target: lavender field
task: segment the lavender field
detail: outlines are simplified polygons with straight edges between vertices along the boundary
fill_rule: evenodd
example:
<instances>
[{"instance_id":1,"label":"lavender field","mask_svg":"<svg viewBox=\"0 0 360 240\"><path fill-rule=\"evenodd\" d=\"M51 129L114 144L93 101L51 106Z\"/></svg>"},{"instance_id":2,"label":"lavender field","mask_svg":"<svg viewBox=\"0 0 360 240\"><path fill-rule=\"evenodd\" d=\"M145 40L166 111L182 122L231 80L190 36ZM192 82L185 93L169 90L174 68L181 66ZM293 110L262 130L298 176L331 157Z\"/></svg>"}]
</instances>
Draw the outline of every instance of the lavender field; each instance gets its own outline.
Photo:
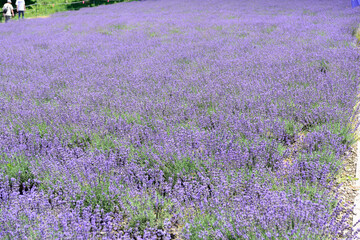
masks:
<instances>
[{"instance_id":1,"label":"lavender field","mask_svg":"<svg viewBox=\"0 0 360 240\"><path fill-rule=\"evenodd\" d=\"M336 239L355 239L355 233L351 230L352 206L338 194L338 176L355 140L352 119L355 115L360 73L360 57L355 45L355 33L360 21L360 9L350 9L348 0L312 1L271 0L147 0L55 14L48 19L32 19L21 22L14 21L0 26L0 239Z\"/></svg>"}]
</instances>

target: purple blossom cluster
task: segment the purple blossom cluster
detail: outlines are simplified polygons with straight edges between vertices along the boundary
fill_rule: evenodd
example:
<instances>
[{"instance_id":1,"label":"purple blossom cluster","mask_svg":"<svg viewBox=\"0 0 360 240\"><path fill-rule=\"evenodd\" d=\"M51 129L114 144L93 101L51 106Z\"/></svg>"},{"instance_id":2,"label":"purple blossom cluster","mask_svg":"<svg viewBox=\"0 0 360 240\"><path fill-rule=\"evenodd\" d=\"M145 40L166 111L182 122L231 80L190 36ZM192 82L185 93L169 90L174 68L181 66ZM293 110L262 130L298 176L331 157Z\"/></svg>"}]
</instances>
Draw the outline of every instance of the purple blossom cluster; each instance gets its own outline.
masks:
<instances>
[{"instance_id":1,"label":"purple blossom cluster","mask_svg":"<svg viewBox=\"0 0 360 240\"><path fill-rule=\"evenodd\" d=\"M351 208L336 192L336 177L354 140L351 120L355 112L360 58L354 46L354 33L360 20L359 10L350 9L346 0L317 1L213 0L150 0L58 13L46 19L32 19L0 25L1 44L0 69L0 239L295 239L309 239L356 238L350 226Z\"/></svg>"}]
</instances>

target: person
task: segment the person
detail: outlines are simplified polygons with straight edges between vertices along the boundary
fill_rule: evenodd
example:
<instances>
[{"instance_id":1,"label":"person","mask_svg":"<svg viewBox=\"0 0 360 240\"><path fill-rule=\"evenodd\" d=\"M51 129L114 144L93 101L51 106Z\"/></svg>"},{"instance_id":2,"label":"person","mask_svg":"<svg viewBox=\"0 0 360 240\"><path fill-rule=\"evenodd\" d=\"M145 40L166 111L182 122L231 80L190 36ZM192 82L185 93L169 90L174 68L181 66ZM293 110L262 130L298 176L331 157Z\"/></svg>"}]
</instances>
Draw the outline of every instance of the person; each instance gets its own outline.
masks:
<instances>
[{"instance_id":1,"label":"person","mask_svg":"<svg viewBox=\"0 0 360 240\"><path fill-rule=\"evenodd\" d=\"M11 0L7 0L7 3L5 3L2 9L3 9L3 15L5 18L5 23L6 23L10 20L11 16L15 17L14 16L13 8L11 4Z\"/></svg>"},{"instance_id":2,"label":"person","mask_svg":"<svg viewBox=\"0 0 360 240\"><path fill-rule=\"evenodd\" d=\"M19 19L20 19L20 15L22 15L22 19L24 19L25 4L25 0L16 0L16 1L15 5L17 6L18 18Z\"/></svg>"}]
</instances>

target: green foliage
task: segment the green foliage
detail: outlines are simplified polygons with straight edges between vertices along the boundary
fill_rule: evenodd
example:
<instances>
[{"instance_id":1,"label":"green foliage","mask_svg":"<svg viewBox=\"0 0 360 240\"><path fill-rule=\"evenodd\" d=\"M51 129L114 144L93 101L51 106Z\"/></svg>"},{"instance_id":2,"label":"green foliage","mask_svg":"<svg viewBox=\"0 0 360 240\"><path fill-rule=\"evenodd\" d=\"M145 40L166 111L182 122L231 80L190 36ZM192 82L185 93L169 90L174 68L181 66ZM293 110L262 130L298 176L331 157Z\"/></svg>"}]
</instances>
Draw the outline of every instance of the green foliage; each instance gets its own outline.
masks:
<instances>
[{"instance_id":1,"label":"green foliage","mask_svg":"<svg viewBox=\"0 0 360 240\"><path fill-rule=\"evenodd\" d=\"M123 30L128 28L129 27L125 24L119 24L115 25L112 25L112 27L119 30Z\"/></svg>"},{"instance_id":2,"label":"green foliage","mask_svg":"<svg viewBox=\"0 0 360 240\"><path fill-rule=\"evenodd\" d=\"M176 65L185 66L189 65L191 62L191 60L190 59L186 57L184 57L176 59L175 63Z\"/></svg>"},{"instance_id":3,"label":"green foliage","mask_svg":"<svg viewBox=\"0 0 360 240\"><path fill-rule=\"evenodd\" d=\"M139 196L134 198L130 197L127 198L127 208L129 216L129 227L133 228L137 226L142 233L147 226L159 229L165 228L163 224L166 219L170 219L178 210L175 205L171 200L160 195L157 193L152 196L147 195L143 196Z\"/></svg>"},{"instance_id":4,"label":"green foliage","mask_svg":"<svg viewBox=\"0 0 360 240\"><path fill-rule=\"evenodd\" d=\"M41 138L42 138L47 134L49 133L49 129L48 125L44 122L40 122L42 123L39 123L35 125L37 128L37 130Z\"/></svg>"},{"instance_id":5,"label":"green foliage","mask_svg":"<svg viewBox=\"0 0 360 240\"><path fill-rule=\"evenodd\" d=\"M34 119L30 121L22 123L20 123L13 119L10 119L12 131L17 135L19 135L21 131L28 132L26 133L38 134L42 138L50 132L51 132L51 128L50 128L49 124L43 121L39 122L38 121Z\"/></svg>"},{"instance_id":6,"label":"green foliage","mask_svg":"<svg viewBox=\"0 0 360 240\"><path fill-rule=\"evenodd\" d=\"M171 30L170 28L170 33L173 34L180 34L183 32L178 28L172 28Z\"/></svg>"},{"instance_id":7,"label":"green foliage","mask_svg":"<svg viewBox=\"0 0 360 240\"><path fill-rule=\"evenodd\" d=\"M23 128L20 124L16 123L12 125L13 130L16 135L19 135L20 132Z\"/></svg>"},{"instance_id":8,"label":"green foliage","mask_svg":"<svg viewBox=\"0 0 360 240\"><path fill-rule=\"evenodd\" d=\"M113 212L121 212L127 220L126 220L128 227L138 227L141 232L148 226L160 229L163 229L164 225L163 224L166 219L170 219L178 210L170 199L164 197L157 193L150 196L146 194L144 195L130 196L125 192L129 190L124 189L123 194L118 194L113 190L122 186L116 186L108 177L99 177L99 182L90 184L84 183L81 184L81 191L76 195L74 200L83 200L82 209L89 206L93 209L100 208L106 213ZM75 207L75 201L73 201L72 207Z\"/></svg>"},{"instance_id":9,"label":"green foliage","mask_svg":"<svg viewBox=\"0 0 360 240\"><path fill-rule=\"evenodd\" d=\"M322 187L317 185L318 184L312 184L309 182L304 182L296 186L291 184L287 185L284 190L288 193L299 194L306 197L307 200L310 200L314 202L318 202L319 200L317 197L323 193L324 191Z\"/></svg>"},{"instance_id":10,"label":"green foliage","mask_svg":"<svg viewBox=\"0 0 360 240\"><path fill-rule=\"evenodd\" d=\"M114 140L110 135L106 135L102 137L100 135L96 134L95 133L92 137L91 146L95 149L100 149L106 151L108 151L116 149L117 145Z\"/></svg>"},{"instance_id":11,"label":"green foliage","mask_svg":"<svg viewBox=\"0 0 360 240\"><path fill-rule=\"evenodd\" d=\"M287 149L287 148L284 144L280 143L279 142L277 149L278 153L281 155L283 155Z\"/></svg>"},{"instance_id":12,"label":"green foliage","mask_svg":"<svg viewBox=\"0 0 360 240\"><path fill-rule=\"evenodd\" d=\"M210 104L207 109L207 114L210 115L214 115L212 114L216 113L216 108L215 103L214 105L211 101Z\"/></svg>"},{"instance_id":13,"label":"green foliage","mask_svg":"<svg viewBox=\"0 0 360 240\"><path fill-rule=\"evenodd\" d=\"M194 220L193 219L194 224L191 224L189 230L189 231L191 234L191 238L192 240L203 239L203 238L198 236L198 234L202 231L209 231L209 227L212 228L213 231L216 225L219 227L217 222L217 218L215 214L211 214L207 213L201 214L197 213L199 214L196 214ZM213 236L207 236L207 239L213 239Z\"/></svg>"},{"instance_id":14,"label":"green foliage","mask_svg":"<svg viewBox=\"0 0 360 240\"><path fill-rule=\"evenodd\" d=\"M214 214L207 212L194 211L188 215L192 217L191 223L188 228L184 228L183 231L184 234L189 234L191 240L196 240L205 239L210 240L219 238L213 234L217 232L221 232L225 239L233 240L242 238L235 233L241 229L235 229L234 227L233 220L228 216L224 216L220 219ZM247 238L245 239L254 240L259 239L259 235L255 232L260 232L262 239L267 239L271 240L280 239L286 239L279 230L279 226L275 226L271 229L265 229L259 224L255 218L253 222L247 226L243 228L243 231L246 232ZM292 219L288 224L288 227L290 231L300 224L303 224L311 226L311 223L307 222L300 222L296 219ZM315 234L310 237L315 240L327 239L329 238L319 234ZM309 191L315 195L314 188L303 188L303 193L309 193ZM293 239L300 239L301 233L299 232L293 232ZM332 204L334 206L337 204L333 201ZM200 234L198 233L206 233L206 235ZM221 220L226 218L228 221ZM272 237L268 237L270 233ZM257 231L253 230L257 229Z\"/></svg>"},{"instance_id":15,"label":"green foliage","mask_svg":"<svg viewBox=\"0 0 360 240\"><path fill-rule=\"evenodd\" d=\"M138 113L133 114L125 112L121 114L121 118L125 120L128 124L136 124L134 123L141 125L143 125L143 123L141 115Z\"/></svg>"},{"instance_id":16,"label":"green foliage","mask_svg":"<svg viewBox=\"0 0 360 240\"><path fill-rule=\"evenodd\" d=\"M84 184L81 186L81 190L85 193L84 200L84 206L86 207L91 206L93 210L94 209L98 206L102 209L107 213L109 212L113 212L116 206L119 206L119 196L114 193L111 189L110 190L111 184L108 178L102 178L100 181L95 184L90 185L88 184ZM82 196L78 195L79 200Z\"/></svg>"},{"instance_id":17,"label":"green foliage","mask_svg":"<svg viewBox=\"0 0 360 240\"><path fill-rule=\"evenodd\" d=\"M341 122L335 122L333 121L327 122L322 121L317 124L312 125L305 130L309 131L307 132L320 131L325 127L332 133L342 138L342 143L348 146L350 146L354 144L357 140L357 138L356 134L350 124L345 124Z\"/></svg>"},{"instance_id":18,"label":"green foliage","mask_svg":"<svg viewBox=\"0 0 360 240\"><path fill-rule=\"evenodd\" d=\"M274 32L277 28L277 26L275 25L273 25L267 28L266 29L266 33L270 34L270 33Z\"/></svg>"},{"instance_id":19,"label":"green foliage","mask_svg":"<svg viewBox=\"0 0 360 240\"><path fill-rule=\"evenodd\" d=\"M24 184L30 184L30 186L25 187L25 191L27 187L31 188L34 184L32 180L36 179L35 178L35 177L31 170L31 164L27 157L21 155L9 156L5 154L1 154L3 155L0 155L0 168L3 173L4 171L4 176L8 176L10 186L14 185L13 184L12 178L17 180L19 184L19 190L21 194L24 189L23 183Z\"/></svg>"},{"instance_id":20,"label":"green foliage","mask_svg":"<svg viewBox=\"0 0 360 240\"><path fill-rule=\"evenodd\" d=\"M329 68L329 61L328 61L325 59L321 59L319 63L320 63L320 71L324 73L328 72Z\"/></svg>"},{"instance_id":21,"label":"green foliage","mask_svg":"<svg viewBox=\"0 0 360 240\"><path fill-rule=\"evenodd\" d=\"M154 37L158 37L159 36L156 32L152 31L153 32L149 32L149 37L153 38Z\"/></svg>"},{"instance_id":22,"label":"green foliage","mask_svg":"<svg viewBox=\"0 0 360 240\"><path fill-rule=\"evenodd\" d=\"M338 122L330 122L332 123L328 124L329 128L330 128L331 132L342 138L342 143L347 145L350 146L356 143L357 139L357 138L354 132L349 124L345 124Z\"/></svg>"},{"instance_id":23,"label":"green foliage","mask_svg":"<svg viewBox=\"0 0 360 240\"><path fill-rule=\"evenodd\" d=\"M300 126L300 124L295 121L291 119L292 120L284 120L285 130L288 135L293 136L294 136L297 131L299 130Z\"/></svg>"},{"instance_id":24,"label":"green foliage","mask_svg":"<svg viewBox=\"0 0 360 240\"><path fill-rule=\"evenodd\" d=\"M79 147L85 150L86 149L88 148L91 143L91 137L89 134L81 132L76 132L76 131L71 134L71 136L68 145L69 148Z\"/></svg>"},{"instance_id":25,"label":"green foliage","mask_svg":"<svg viewBox=\"0 0 360 240\"><path fill-rule=\"evenodd\" d=\"M164 174L165 179L167 180L171 177L175 182L177 179L178 174L185 175L189 175L198 171L199 171L199 167L198 164L195 159L193 159L190 157L184 157L179 159L175 156L171 161L169 160L166 162L164 164L161 168Z\"/></svg>"},{"instance_id":26,"label":"green foliage","mask_svg":"<svg viewBox=\"0 0 360 240\"><path fill-rule=\"evenodd\" d=\"M215 27L217 31L222 31L223 30L223 26L219 25Z\"/></svg>"},{"instance_id":27,"label":"green foliage","mask_svg":"<svg viewBox=\"0 0 360 240\"><path fill-rule=\"evenodd\" d=\"M296 89L300 87L301 88L307 88L311 85L310 84L309 82L303 82L297 81L293 80L295 81L288 81L287 84L289 89Z\"/></svg>"},{"instance_id":28,"label":"green foliage","mask_svg":"<svg viewBox=\"0 0 360 240\"><path fill-rule=\"evenodd\" d=\"M194 157L186 156L180 157L180 158L175 155L171 156L164 157L159 155L159 159L162 159L162 162L158 162L153 156L153 154L159 154L155 149L151 148L150 149L143 146L137 148L133 146L130 146L130 159L135 159L136 163L143 167L150 168L155 168L161 170L166 181L172 178L174 184L178 178L178 175L183 176L194 176L196 172L201 171L206 173L208 171L208 167L202 162ZM193 152L200 151L202 149L198 149ZM212 164L211 162L207 164Z\"/></svg>"},{"instance_id":29,"label":"green foliage","mask_svg":"<svg viewBox=\"0 0 360 240\"><path fill-rule=\"evenodd\" d=\"M304 9L303 11L303 15L310 16L316 16L317 14L317 13L307 9Z\"/></svg>"},{"instance_id":30,"label":"green foliage","mask_svg":"<svg viewBox=\"0 0 360 240\"><path fill-rule=\"evenodd\" d=\"M115 137L110 134L102 134L94 133L90 134L85 132L73 131L71 134L70 140L68 144L68 147L79 147L84 149L85 150L94 150L96 149L105 151L105 152L114 150L116 149L118 145L115 141Z\"/></svg>"},{"instance_id":31,"label":"green foliage","mask_svg":"<svg viewBox=\"0 0 360 240\"><path fill-rule=\"evenodd\" d=\"M18 223L14 225L14 222L10 221L3 221L1 222L2 226L6 228L7 229L13 229L15 232L19 227L20 226L26 226L21 229L26 233L27 239L33 240L38 239L42 239L41 237L41 233L37 232L36 230L41 223L42 222L38 219L28 215L28 211L18 211L17 213L17 217ZM1 239L7 240L11 239L14 239L14 235L12 231L7 231L2 233L2 237ZM3 214L6 214L9 212L5 209L0 208L0 215L3 216ZM7 213L2 212L7 211Z\"/></svg>"}]
</instances>

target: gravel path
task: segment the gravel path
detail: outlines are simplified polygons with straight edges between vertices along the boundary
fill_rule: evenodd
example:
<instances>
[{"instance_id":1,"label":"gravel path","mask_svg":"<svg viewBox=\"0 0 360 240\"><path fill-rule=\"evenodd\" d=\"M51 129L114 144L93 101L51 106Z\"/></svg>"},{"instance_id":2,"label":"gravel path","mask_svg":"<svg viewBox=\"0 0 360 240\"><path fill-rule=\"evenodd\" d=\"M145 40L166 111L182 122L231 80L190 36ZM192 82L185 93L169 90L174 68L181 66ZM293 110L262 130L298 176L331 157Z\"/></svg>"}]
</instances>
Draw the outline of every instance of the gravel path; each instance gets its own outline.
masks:
<instances>
[{"instance_id":1,"label":"gravel path","mask_svg":"<svg viewBox=\"0 0 360 240\"><path fill-rule=\"evenodd\" d=\"M354 211L353 222L353 226L354 226L356 230L360 229L360 224L355 224L360 221L360 190L359 192L360 186L360 142L358 141L356 145L356 155L354 161L353 168L356 172L355 179L353 180L353 184L352 189L348 189L353 191L350 193L352 193L354 200L353 199L355 206Z\"/></svg>"}]
</instances>

